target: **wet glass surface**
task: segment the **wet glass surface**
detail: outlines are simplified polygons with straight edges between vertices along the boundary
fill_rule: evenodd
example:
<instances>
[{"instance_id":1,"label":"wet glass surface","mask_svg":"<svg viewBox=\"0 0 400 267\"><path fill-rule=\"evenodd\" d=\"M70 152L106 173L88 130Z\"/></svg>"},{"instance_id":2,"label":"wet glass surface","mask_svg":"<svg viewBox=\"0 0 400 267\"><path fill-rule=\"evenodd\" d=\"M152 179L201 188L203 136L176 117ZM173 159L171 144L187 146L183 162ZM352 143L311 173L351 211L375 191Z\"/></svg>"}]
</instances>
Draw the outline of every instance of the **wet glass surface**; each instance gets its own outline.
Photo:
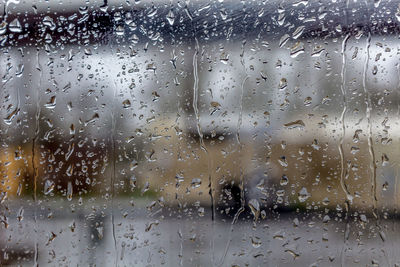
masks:
<instances>
[{"instance_id":1,"label":"wet glass surface","mask_svg":"<svg viewBox=\"0 0 400 267\"><path fill-rule=\"evenodd\" d=\"M361 266L398 266L399 216L400 93L399 38L400 5L390 1L202 1L95 1L91 0L43 1L6 0L1 5L3 11L0 27L1 118L0 125L0 264L15 266Z\"/></svg>"}]
</instances>

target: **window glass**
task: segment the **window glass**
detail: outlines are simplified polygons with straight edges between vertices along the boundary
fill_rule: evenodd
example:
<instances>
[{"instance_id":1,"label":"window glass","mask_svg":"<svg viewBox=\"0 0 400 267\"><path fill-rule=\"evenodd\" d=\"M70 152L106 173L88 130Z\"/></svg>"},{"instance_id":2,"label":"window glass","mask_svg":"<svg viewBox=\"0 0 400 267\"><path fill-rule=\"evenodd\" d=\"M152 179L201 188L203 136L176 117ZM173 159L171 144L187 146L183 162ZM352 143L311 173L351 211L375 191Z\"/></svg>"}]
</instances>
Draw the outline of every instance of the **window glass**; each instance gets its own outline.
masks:
<instances>
[{"instance_id":1,"label":"window glass","mask_svg":"<svg viewBox=\"0 0 400 267\"><path fill-rule=\"evenodd\" d=\"M23 266L340 266L398 266L400 259L397 252L399 195L398 184L400 148L399 35L400 7L392 1L322 1L308 0L270 1L198 0L194 1L106 0L66 0L46 1L6 0L1 3L0 44L1 101L0 146L0 265Z\"/></svg>"}]
</instances>

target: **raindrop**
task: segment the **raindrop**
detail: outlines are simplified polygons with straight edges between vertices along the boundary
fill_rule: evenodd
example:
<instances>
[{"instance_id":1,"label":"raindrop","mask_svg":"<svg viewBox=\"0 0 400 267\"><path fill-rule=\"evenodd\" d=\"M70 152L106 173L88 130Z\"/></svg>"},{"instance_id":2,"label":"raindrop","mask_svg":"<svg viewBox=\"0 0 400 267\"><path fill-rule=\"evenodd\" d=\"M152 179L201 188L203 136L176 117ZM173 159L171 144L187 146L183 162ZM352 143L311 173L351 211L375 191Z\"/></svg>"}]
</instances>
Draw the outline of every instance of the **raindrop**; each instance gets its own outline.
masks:
<instances>
[{"instance_id":1,"label":"raindrop","mask_svg":"<svg viewBox=\"0 0 400 267\"><path fill-rule=\"evenodd\" d=\"M153 91L152 94L152 101L155 102L159 100L160 96L156 91Z\"/></svg>"},{"instance_id":2,"label":"raindrop","mask_svg":"<svg viewBox=\"0 0 400 267\"><path fill-rule=\"evenodd\" d=\"M400 4L399 4L396 11L395 15L398 21L400 22Z\"/></svg>"},{"instance_id":3,"label":"raindrop","mask_svg":"<svg viewBox=\"0 0 400 267\"><path fill-rule=\"evenodd\" d=\"M382 187L383 192L384 191L387 191L389 187L389 185L387 181L386 180Z\"/></svg>"},{"instance_id":4,"label":"raindrop","mask_svg":"<svg viewBox=\"0 0 400 267\"><path fill-rule=\"evenodd\" d=\"M280 83L279 81L278 89L280 90L284 90L287 86L288 82L287 84L287 79L285 78L281 78Z\"/></svg>"},{"instance_id":5,"label":"raindrop","mask_svg":"<svg viewBox=\"0 0 400 267\"><path fill-rule=\"evenodd\" d=\"M312 98L308 96L308 97L305 98L304 103L305 106L310 106L312 103Z\"/></svg>"},{"instance_id":6,"label":"raindrop","mask_svg":"<svg viewBox=\"0 0 400 267\"><path fill-rule=\"evenodd\" d=\"M284 125L285 128L290 129L296 129L294 128L303 129L305 127L305 123L301 120L297 120L295 121L289 122L285 124Z\"/></svg>"},{"instance_id":7,"label":"raindrop","mask_svg":"<svg viewBox=\"0 0 400 267\"><path fill-rule=\"evenodd\" d=\"M19 64L17 67L16 72L17 73L15 73L17 77L21 77L23 73L24 69L24 64Z\"/></svg>"},{"instance_id":8,"label":"raindrop","mask_svg":"<svg viewBox=\"0 0 400 267\"><path fill-rule=\"evenodd\" d=\"M220 13L222 20L226 20L228 16L228 14L226 10L225 9L221 9L220 12Z\"/></svg>"},{"instance_id":9,"label":"raindrop","mask_svg":"<svg viewBox=\"0 0 400 267\"><path fill-rule=\"evenodd\" d=\"M282 47L286 44L290 37L288 34L284 34L280 39L279 44L280 49Z\"/></svg>"},{"instance_id":10,"label":"raindrop","mask_svg":"<svg viewBox=\"0 0 400 267\"><path fill-rule=\"evenodd\" d=\"M373 66L372 73L374 75L376 75L378 72L378 68L375 64L375 66Z\"/></svg>"},{"instance_id":11,"label":"raindrop","mask_svg":"<svg viewBox=\"0 0 400 267\"><path fill-rule=\"evenodd\" d=\"M155 64L153 63L149 63L148 65L147 63L146 70L150 70L155 72L157 68Z\"/></svg>"},{"instance_id":12,"label":"raindrop","mask_svg":"<svg viewBox=\"0 0 400 267\"><path fill-rule=\"evenodd\" d=\"M72 164L70 164L67 169L66 172L67 176L71 177L73 175L74 169L74 165Z\"/></svg>"},{"instance_id":13,"label":"raindrop","mask_svg":"<svg viewBox=\"0 0 400 267\"><path fill-rule=\"evenodd\" d=\"M305 187L303 187L298 193L298 198L300 202L305 202L310 196L310 195Z\"/></svg>"},{"instance_id":14,"label":"raindrop","mask_svg":"<svg viewBox=\"0 0 400 267\"><path fill-rule=\"evenodd\" d=\"M386 155L388 154L382 153L382 166L386 166L389 165L389 157Z\"/></svg>"},{"instance_id":15,"label":"raindrop","mask_svg":"<svg viewBox=\"0 0 400 267\"><path fill-rule=\"evenodd\" d=\"M283 186L287 185L289 181L288 177L285 175L283 175L280 180L280 185Z\"/></svg>"},{"instance_id":16,"label":"raindrop","mask_svg":"<svg viewBox=\"0 0 400 267\"><path fill-rule=\"evenodd\" d=\"M330 201L328 197L326 197L322 200L322 204L326 206L329 205Z\"/></svg>"},{"instance_id":17,"label":"raindrop","mask_svg":"<svg viewBox=\"0 0 400 267\"><path fill-rule=\"evenodd\" d=\"M205 209L203 207L199 207L198 210L198 215L201 217L203 217L205 213Z\"/></svg>"},{"instance_id":18,"label":"raindrop","mask_svg":"<svg viewBox=\"0 0 400 267\"><path fill-rule=\"evenodd\" d=\"M173 25L175 20L175 16L173 12L171 11L173 10L169 10L169 11L166 18L167 18L168 23L172 26Z\"/></svg>"},{"instance_id":19,"label":"raindrop","mask_svg":"<svg viewBox=\"0 0 400 267\"><path fill-rule=\"evenodd\" d=\"M281 27L283 25L285 21L286 15L285 13L280 13L278 16L278 23Z\"/></svg>"},{"instance_id":20,"label":"raindrop","mask_svg":"<svg viewBox=\"0 0 400 267\"><path fill-rule=\"evenodd\" d=\"M121 25L120 25L116 27L116 34L119 36L123 36L125 33L124 27Z\"/></svg>"},{"instance_id":21,"label":"raindrop","mask_svg":"<svg viewBox=\"0 0 400 267\"><path fill-rule=\"evenodd\" d=\"M0 23L0 35L2 35L6 33L7 27L7 23L4 21Z\"/></svg>"},{"instance_id":22,"label":"raindrop","mask_svg":"<svg viewBox=\"0 0 400 267\"><path fill-rule=\"evenodd\" d=\"M55 186L54 182L50 180L46 180L44 186L44 194L47 195L49 194L54 190Z\"/></svg>"},{"instance_id":23,"label":"raindrop","mask_svg":"<svg viewBox=\"0 0 400 267\"><path fill-rule=\"evenodd\" d=\"M72 184L69 180L67 187L67 200L70 201L72 200L73 193L73 189Z\"/></svg>"},{"instance_id":24,"label":"raindrop","mask_svg":"<svg viewBox=\"0 0 400 267\"><path fill-rule=\"evenodd\" d=\"M259 202L255 199L251 199L248 204L254 217L254 221L257 221L259 217L260 213L260 206Z\"/></svg>"},{"instance_id":25,"label":"raindrop","mask_svg":"<svg viewBox=\"0 0 400 267\"><path fill-rule=\"evenodd\" d=\"M56 27L56 25L51 17L47 16L45 16L42 21L45 26L49 27L50 30L54 30Z\"/></svg>"},{"instance_id":26,"label":"raindrop","mask_svg":"<svg viewBox=\"0 0 400 267\"><path fill-rule=\"evenodd\" d=\"M227 63L229 59L229 54L228 54L225 52L223 52L220 56L220 60L223 64L227 64Z\"/></svg>"},{"instance_id":27,"label":"raindrop","mask_svg":"<svg viewBox=\"0 0 400 267\"><path fill-rule=\"evenodd\" d=\"M99 240L102 240L104 236L104 227L102 226L98 226L97 228L96 226L97 235Z\"/></svg>"},{"instance_id":28,"label":"raindrop","mask_svg":"<svg viewBox=\"0 0 400 267\"><path fill-rule=\"evenodd\" d=\"M202 182L200 178L196 178L192 179L191 183L191 187L193 188L197 188L200 187L201 183Z\"/></svg>"},{"instance_id":29,"label":"raindrop","mask_svg":"<svg viewBox=\"0 0 400 267\"><path fill-rule=\"evenodd\" d=\"M14 33L21 33L22 31L22 27L18 19L17 18L13 20L9 25L9 30Z\"/></svg>"},{"instance_id":30,"label":"raindrop","mask_svg":"<svg viewBox=\"0 0 400 267\"><path fill-rule=\"evenodd\" d=\"M294 32L293 31L292 37L293 39L297 39L298 38L303 34L305 27L306 26L299 26L299 28L298 26Z\"/></svg>"},{"instance_id":31,"label":"raindrop","mask_svg":"<svg viewBox=\"0 0 400 267\"><path fill-rule=\"evenodd\" d=\"M99 117L98 113L95 113L92 118L86 121L85 121L84 125L86 126L92 123L95 123L99 118Z\"/></svg>"},{"instance_id":32,"label":"raindrop","mask_svg":"<svg viewBox=\"0 0 400 267\"><path fill-rule=\"evenodd\" d=\"M281 156L279 160L278 158L278 162L279 162L281 166L286 167L288 166L288 163L285 156Z\"/></svg>"},{"instance_id":33,"label":"raindrop","mask_svg":"<svg viewBox=\"0 0 400 267\"><path fill-rule=\"evenodd\" d=\"M296 42L295 45L292 46L290 50L290 55L293 59L294 58L303 53L304 53L304 44L301 42Z\"/></svg>"},{"instance_id":34,"label":"raindrop","mask_svg":"<svg viewBox=\"0 0 400 267\"><path fill-rule=\"evenodd\" d=\"M7 118L4 118L4 122L8 125L11 125L12 121L13 120L15 116L17 116L20 110L19 108L15 108L10 114L5 117Z\"/></svg>"},{"instance_id":35,"label":"raindrop","mask_svg":"<svg viewBox=\"0 0 400 267\"><path fill-rule=\"evenodd\" d=\"M124 109L130 108L131 107L131 103L129 99L127 99L123 101L122 104Z\"/></svg>"},{"instance_id":36,"label":"raindrop","mask_svg":"<svg viewBox=\"0 0 400 267\"><path fill-rule=\"evenodd\" d=\"M325 49L325 48L319 45L318 45L314 47L311 54L312 57L319 57Z\"/></svg>"},{"instance_id":37,"label":"raindrop","mask_svg":"<svg viewBox=\"0 0 400 267\"><path fill-rule=\"evenodd\" d=\"M44 106L49 109L54 109L56 106L56 96L52 96L49 101L50 102L47 102Z\"/></svg>"},{"instance_id":38,"label":"raindrop","mask_svg":"<svg viewBox=\"0 0 400 267\"><path fill-rule=\"evenodd\" d=\"M255 248L259 248L262 244L262 242L260 238L258 237L252 236L251 239L252 246Z\"/></svg>"},{"instance_id":39,"label":"raindrop","mask_svg":"<svg viewBox=\"0 0 400 267\"><path fill-rule=\"evenodd\" d=\"M157 13L157 8L154 6L153 5L151 9L150 7L150 9L147 14L147 15L149 18L154 17Z\"/></svg>"},{"instance_id":40,"label":"raindrop","mask_svg":"<svg viewBox=\"0 0 400 267\"><path fill-rule=\"evenodd\" d=\"M152 222L151 222L147 224L146 225L145 232L149 232L153 227L154 226L155 226L159 225L159 221L157 220Z\"/></svg>"}]
</instances>

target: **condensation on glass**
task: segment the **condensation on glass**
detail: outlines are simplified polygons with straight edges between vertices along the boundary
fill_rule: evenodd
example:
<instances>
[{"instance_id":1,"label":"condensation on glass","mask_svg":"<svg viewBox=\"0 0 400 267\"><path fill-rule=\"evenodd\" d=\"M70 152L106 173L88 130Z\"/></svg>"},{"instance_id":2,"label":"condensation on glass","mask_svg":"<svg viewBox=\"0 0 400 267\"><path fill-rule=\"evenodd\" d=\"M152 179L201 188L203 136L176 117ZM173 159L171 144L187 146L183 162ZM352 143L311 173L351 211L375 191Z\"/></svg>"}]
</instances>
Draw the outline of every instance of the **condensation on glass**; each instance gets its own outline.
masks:
<instances>
[{"instance_id":1,"label":"condensation on glass","mask_svg":"<svg viewBox=\"0 0 400 267\"><path fill-rule=\"evenodd\" d=\"M400 6L392 1L330 1L326 0L252 1L220 0L216 1L84 0L46 1L6 0L1 3L0 44L0 114L0 265L25 266L352 266L399 266L399 223L400 93L399 36Z\"/></svg>"}]
</instances>

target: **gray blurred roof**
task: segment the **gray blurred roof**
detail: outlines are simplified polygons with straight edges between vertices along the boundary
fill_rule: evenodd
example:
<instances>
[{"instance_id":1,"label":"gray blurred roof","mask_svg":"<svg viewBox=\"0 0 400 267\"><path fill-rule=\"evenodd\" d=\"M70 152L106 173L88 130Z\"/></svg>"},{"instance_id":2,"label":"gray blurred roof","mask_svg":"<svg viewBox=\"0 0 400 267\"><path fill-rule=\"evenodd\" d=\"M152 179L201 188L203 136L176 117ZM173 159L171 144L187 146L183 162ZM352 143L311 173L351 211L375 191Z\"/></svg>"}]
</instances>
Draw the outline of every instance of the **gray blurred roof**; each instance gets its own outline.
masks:
<instances>
[{"instance_id":1,"label":"gray blurred roof","mask_svg":"<svg viewBox=\"0 0 400 267\"><path fill-rule=\"evenodd\" d=\"M339 37L348 33L355 35L369 30L373 34L395 34L399 32L398 5L392 2L362 1L357 2L304 0L274 1L236 1L232 0L218 1L155 1L143 0L137 3L133 0L108 0L106 8L103 1L83 0L48 1L28 1L8 0L6 14L2 19L8 24L6 32L0 35L1 46L41 45L47 42L57 46L63 44L85 44L93 42L104 42L115 41L127 43L136 43L157 42L167 44L193 41L195 37L204 43L225 40L241 40L245 38L264 40L279 39L287 32L290 36L300 27L304 27L300 38L328 38ZM21 25L21 33L11 27L17 23L16 18ZM174 17L173 26L169 22L167 17Z\"/></svg>"}]
</instances>

